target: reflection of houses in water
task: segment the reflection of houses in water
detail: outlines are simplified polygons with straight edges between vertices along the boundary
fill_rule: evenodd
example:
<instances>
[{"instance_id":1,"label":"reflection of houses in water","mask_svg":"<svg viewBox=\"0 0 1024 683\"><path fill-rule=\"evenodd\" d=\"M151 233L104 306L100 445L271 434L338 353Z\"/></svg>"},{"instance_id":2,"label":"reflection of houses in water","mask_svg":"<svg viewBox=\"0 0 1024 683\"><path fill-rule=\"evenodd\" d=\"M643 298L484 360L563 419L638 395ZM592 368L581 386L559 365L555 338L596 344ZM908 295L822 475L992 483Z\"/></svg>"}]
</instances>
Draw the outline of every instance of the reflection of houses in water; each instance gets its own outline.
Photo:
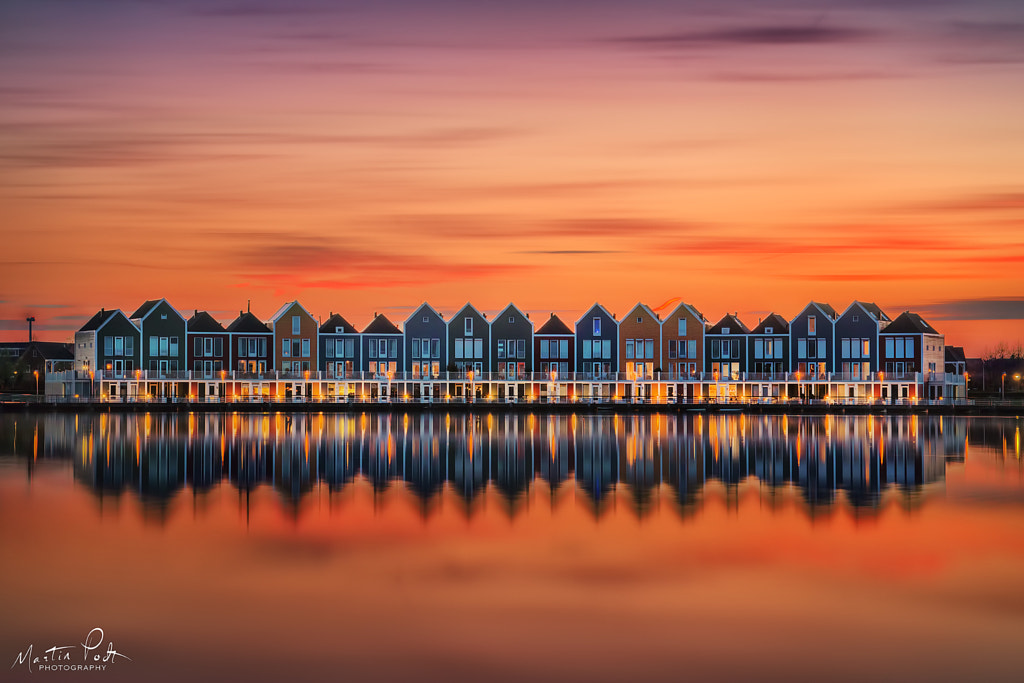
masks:
<instances>
[{"instance_id":1,"label":"reflection of houses in water","mask_svg":"<svg viewBox=\"0 0 1024 683\"><path fill-rule=\"evenodd\" d=\"M684 511L696 509L707 481L720 481L731 498L742 481L752 478L761 483L761 495L770 498L791 485L812 508L832 506L839 497L855 508L877 508L885 491L895 491L911 503L924 486L944 479L947 460L963 461L968 442L989 445L1014 458L1020 449L1020 434L1014 421L908 416L845 416L655 415L534 415L517 413L425 413L312 414L103 414L0 417L0 436L25 461L29 476L39 460L73 460L74 477L100 496L132 491L149 506L164 509L178 490L188 486L198 495L227 481L242 493L263 485L273 487L293 508L321 482L336 491L361 475L382 495L398 480L417 498L426 517L446 486L467 502L467 514L485 491L500 498L511 516L518 513L536 476L546 480L552 493L575 476L575 485L598 517L622 490L637 515L647 515L656 505L661 485L666 485Z\"/></svg>"},{"instance_id":2,"label":"reflection of houses in water","mask_svg":"<svg viewBox=\"0 0 1024 683\"><path fill-rule=\"evenodd\" d=\"M525 497L534 476L534 436L538 431L536 424L538 420L536 415L519 413L502 413L493 416L489 414L486 418L490 424L493 417L493 426L488 428L488 444L491 456L491 479L502 500L506 504L508 513L513 516L519 502Z\"/></svg>"},{"instance_id":3,"label":"reflection of houses in water","mask_svg":"<svg viewBox=\"0 0 1024 683\"><path fill-rule=\"evenodd\" d=\"M536 443L535 458L537 475L547 482L552 495L566 482L572 469L576 451L575 438L576 430L574 426L578 420L577 415L556 415L552 414L537 418Z\"/></svg>"},{"instance_id":4,"label":"reflection of houses in water","mask_svg":"<svg viewBox=\"0 0 1024 683\"><path fill-rule=\"evenodd\" d=\"M603 509L620 476L618 443L615 437L614 417L599 415L582 417L578 422L575 437L576 445L576 455L575 474L578 487L589 499L593 505L595 513L599 515Z\"/></svg>"}]
</instances>

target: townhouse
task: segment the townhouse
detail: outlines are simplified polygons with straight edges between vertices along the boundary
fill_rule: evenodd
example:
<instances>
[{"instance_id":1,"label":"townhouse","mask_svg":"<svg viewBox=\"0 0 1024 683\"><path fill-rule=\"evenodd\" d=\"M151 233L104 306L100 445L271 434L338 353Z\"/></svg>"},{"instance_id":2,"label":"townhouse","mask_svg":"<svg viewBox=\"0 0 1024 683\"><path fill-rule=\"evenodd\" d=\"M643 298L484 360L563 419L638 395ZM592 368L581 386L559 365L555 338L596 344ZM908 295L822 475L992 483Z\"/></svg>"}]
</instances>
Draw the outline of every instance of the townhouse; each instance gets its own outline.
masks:
<instances>
[{"instance_id":1,"label":"townhouse","mask_svg":"<svg viewBox=\"0 0 1024 683\"><path fill-rule=\"evenodd\" d=\"M597 379L606 377L619 371L618 360L619 356L618 343L618 323L614 316L602 305L596 303L575 322L575 329L577 346L576 357L576 371Z\"/></svg>"},{"instance_id":2,"label":"townhouse","mask_svg":"<svg viewBox=\"0 0 1024 683\"><path fill-rule=\"evenodd\" d=\"M510 302L503 310L496 315L490 326L491 346L491 354L499 379L504 380L524 379L533 370L534 350L533 346L534 328L528 316Z\"/></svg>"},{"instance_id":3,"label":"townhouse","mask_svg":"<svg viewBox=\"0 0 1024 683\"><path fill-rule=\"evenodd\" d=\"M490 326L485 316L468 302L452 317L447 326L448 346L450 351L448 371L466 373L473 372L475 376L481 376L483 372L490 371Z\"/></svg>"},{"instance_id":4,"label":"townhouse","mask_svg":"<svg viewBox=\"0 0 1024 683\"><path fill-rule=\"evenodd\" d=\"M705 327L706 321L702 313L691 304L681 302L664 320L661 325L662 345L663 350L661 364L662 371L678 378L692 377L697 373L702 372L704 367Z\"/></svg>"},{"instance_id":5,"label":"townhouse","mask_svg":"<svg viewBox=\"0 0 1024 683\"><path fill-rule=\"evenodd\" d=\"M403 331L406 349L408 353L404 369L416 380L422 379L439 378L446 369L448 354L448 342L447 325L442 315L428 303L424 302L403 322Z\"/></svg>"},{"instance_id":6,"label":"townhouse","mask_svg":"<svg viewBox=\"0 0 1024 683\"><path fill-rule=\"evenodd\" d=\"M632 379L649 379L654 377L655 371L661 372L661 340L662 326L660 318L647 306L638 302L629 311L618 325L619 341L619 367Z\"/></svg>"}]
</instances>

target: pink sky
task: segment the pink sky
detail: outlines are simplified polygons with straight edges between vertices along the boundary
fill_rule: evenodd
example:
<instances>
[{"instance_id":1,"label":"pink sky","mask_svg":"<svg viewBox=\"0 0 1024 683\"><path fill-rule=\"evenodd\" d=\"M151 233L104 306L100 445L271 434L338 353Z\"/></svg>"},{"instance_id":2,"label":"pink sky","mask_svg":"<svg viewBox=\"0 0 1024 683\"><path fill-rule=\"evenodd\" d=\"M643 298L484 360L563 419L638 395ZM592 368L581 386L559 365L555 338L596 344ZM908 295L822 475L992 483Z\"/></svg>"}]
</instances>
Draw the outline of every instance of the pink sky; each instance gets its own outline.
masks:
<instances>
[{"instance_id":1,"label":"pink sky","mask_svg":"<svg viewBox=\"0 0 1024 683\"><path fill-rule=\"evenodd\" d=\"M921 4L780 2L662 2L474 3L193 2L125 2L21 2L0 9L4 66L0 71L0 231L0 339L23 338L26 315L35 315L40 338L64 340L100 307L133 309L144 299L165 297L184 312L202 308L228 323L247 302L263 317L295 298L323 319L334 310L361 327L379 310L400 321L422 300L448 313L470 300L483 311L497 311L510 301L539 316L554 310L573 320L596 299L621 315L638 299L655 306L679 295L714 320L734 310L750 325L771 309L790 319L812 298L842 310L854 299L878 302L891 316L912 307L972 355L1024 336L1024 6L1010 2Z\"/></svg>"}]
</instances>

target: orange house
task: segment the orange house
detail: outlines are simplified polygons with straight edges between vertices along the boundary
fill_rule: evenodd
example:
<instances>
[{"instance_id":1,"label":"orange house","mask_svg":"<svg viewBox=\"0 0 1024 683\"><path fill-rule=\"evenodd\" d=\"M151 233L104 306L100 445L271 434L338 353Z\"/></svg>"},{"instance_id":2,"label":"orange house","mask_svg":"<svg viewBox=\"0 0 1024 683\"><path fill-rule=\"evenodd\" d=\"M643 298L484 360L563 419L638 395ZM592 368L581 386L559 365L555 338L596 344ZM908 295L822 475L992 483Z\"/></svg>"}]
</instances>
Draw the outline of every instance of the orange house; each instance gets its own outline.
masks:
<instances>
[{"instance_id":1,"label":"orange house","mask_svg":"<svg viewBox=\"0 0 1024 683\"><path fill-rule=\"evenodd\" d=\"M704 349L705 319L702 313L691 304L681 303L667 315L662 324L662 352L661 366L664 372L673 374L677 377L687 377L702 372L704 363Z\"/></svg>"},{"instance_id":2,"label":"orange house","mask_svg":"<svg viewBox=\"0 0 1024 683\"><path fill-rule=\"evenodd\" d=\"M629 377L652 378L656 368L661 368L661 320L648 306L638 302L622 319L619 325L619 365Z\"/></svg>"},{"instance_id":3,"label":"orange house","mask_svg":"<svg viewBox=\"0 0 1024 683\"><path fill-rule=\"evenodd\" d=\"M274 336L276 367L287 373L317 372L318 366L318 322L298 301L293 301L281 307L270 320Z\"/></svg>"}]
</instances>

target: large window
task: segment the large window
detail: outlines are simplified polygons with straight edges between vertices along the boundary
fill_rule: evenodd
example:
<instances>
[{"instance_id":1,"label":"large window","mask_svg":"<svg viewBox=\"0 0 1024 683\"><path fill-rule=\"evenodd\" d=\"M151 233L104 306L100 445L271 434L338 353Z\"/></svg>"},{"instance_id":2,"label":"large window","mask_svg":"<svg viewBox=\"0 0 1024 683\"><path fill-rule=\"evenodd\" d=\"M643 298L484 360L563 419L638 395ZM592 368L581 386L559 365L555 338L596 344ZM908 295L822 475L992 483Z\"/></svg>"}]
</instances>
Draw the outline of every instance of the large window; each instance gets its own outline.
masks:
<instances>
[{"instance_id":1,"label":"large window","mask_svg":"<svg viewBox=\"0 0 1024 683\"><path fill-rule=\"evenodd\" d=\"M679 318L677 322L677 330L678 336L685 336L687 333L687 318Z\"/></svg>"},{"instance_id":2,"label":"large window","mask_svg":"<svg viewBox=\"0 0 1024 683\"><path fill-rule=\"evenodd\" d=\"M816 335L816 316L808 316L808 335L812 336Z\"/></svg>"},{"instance_id":3,"label":"large window","mask_svg":"<svg viewBox=\"0 0 1024 683\"><path fill-rule=\"evenodd\" d=\"M296 335L300 334L301 329L300 316L292 316L291 320L292 324L292 334Z\"/></svg>"},{"instance_id":4,"label":"large window","mask_svg":"<svg viewBox=\"0 0 1024 683\"><path fill-rule=\"evenodd\" d=\"M592 326L593 336L601 336L601 317L592 317Z\"/></svg>"},{"instance_id":5,"label":"large window","mask_svg":"<svg viewBox=\"0 0 1024 683\"><path fill-rule=\"evenodd\" d=\"M473 335L473 319L470 317L466 317L464 320L464 333L467 337Z\"/></svg>"}]
</instances>

